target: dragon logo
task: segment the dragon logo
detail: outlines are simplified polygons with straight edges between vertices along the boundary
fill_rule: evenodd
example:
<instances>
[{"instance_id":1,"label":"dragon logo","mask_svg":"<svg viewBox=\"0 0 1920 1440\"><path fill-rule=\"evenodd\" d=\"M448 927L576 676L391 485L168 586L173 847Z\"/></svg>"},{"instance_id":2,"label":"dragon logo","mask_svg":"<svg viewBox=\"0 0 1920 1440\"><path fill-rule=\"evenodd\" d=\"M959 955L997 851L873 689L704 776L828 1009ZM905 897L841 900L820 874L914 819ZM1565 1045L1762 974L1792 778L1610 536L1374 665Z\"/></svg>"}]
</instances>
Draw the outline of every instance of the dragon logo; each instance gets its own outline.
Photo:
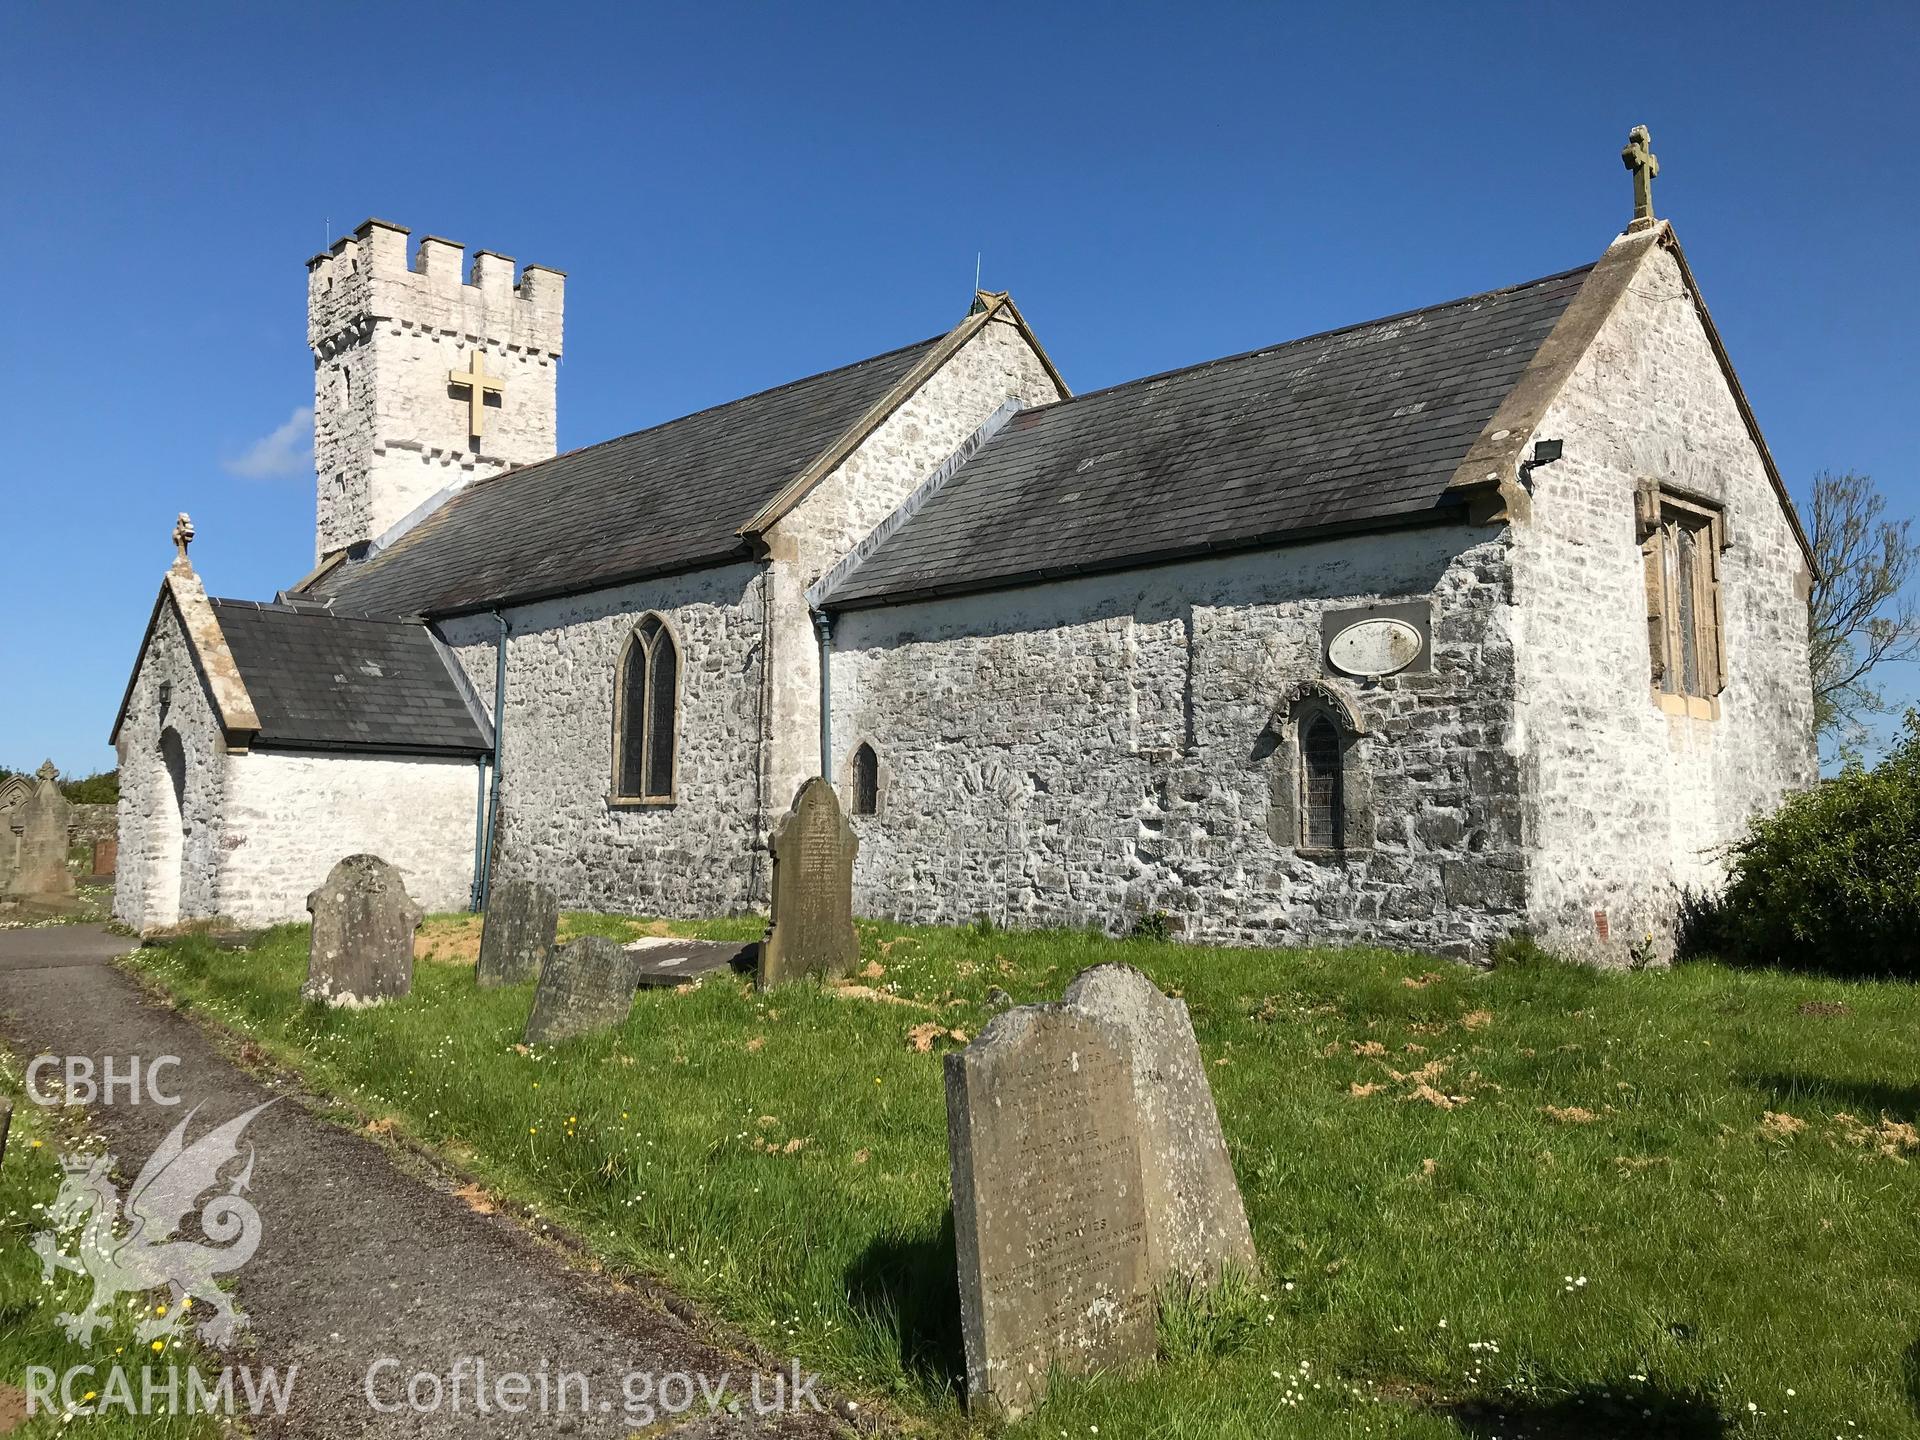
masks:
<instances>
[{"instance_id":1,"label":"dragon logo","mask_svg":"<svg viewBox=\"0 0 1920 1440\"><path fill-rule=\"evenodd\" d=\"M220 1176L242 1153L241 1136L251 1121L276 1101L269 1101L187 1143L187 1131L199 1107L182 1119L150 1158L130 1188L122 1215L121 1196L110 1178L114 1156L63 1157L66 1177L48 1213L49 1227L32 1241L48 1284L58 1270L92 1278L93 1292L85 1310L56 1316L69 1339L90 1346L96 1331L113 1323L108 1307L121 1294L143 1294L167 1286L172 1303L147 1310L136 1332L142 1342L178 1334L195 1302L210 1312L198 1328L201 1338L224 1348L247 1322L215 1282L216 1275L241 1268L256 1252L262 1227L257 1210L243 1195L249 1186L254 1162L253 1145L245 1145L245 1164L224 1184ZM181 1227L197 1211L202 1240L180 1236ZM59 1237L78 1230L76 1254L65 1253ZM212 1189L218 1191L200 1205L200 1198Z\"/></svg>"}]
</instances>

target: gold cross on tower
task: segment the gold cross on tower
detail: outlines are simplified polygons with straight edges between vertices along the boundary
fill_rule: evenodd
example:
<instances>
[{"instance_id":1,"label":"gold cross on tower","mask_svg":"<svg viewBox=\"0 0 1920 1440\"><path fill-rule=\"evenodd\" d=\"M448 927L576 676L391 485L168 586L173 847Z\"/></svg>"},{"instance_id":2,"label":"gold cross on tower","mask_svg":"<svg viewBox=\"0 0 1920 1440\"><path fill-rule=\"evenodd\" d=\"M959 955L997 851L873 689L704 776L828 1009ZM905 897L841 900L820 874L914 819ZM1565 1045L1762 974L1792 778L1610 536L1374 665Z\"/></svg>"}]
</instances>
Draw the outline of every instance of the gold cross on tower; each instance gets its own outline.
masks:
<instances>
[{"instance_id":1,"label":"gold cross on tower","mask_svg":"<svg viewBox=\"0 0 1920 1440\"><path fill-rule=\"evenodd\" d=\"M1621 153L1624 165L1633 175L1635 210L1629 233L1645 230L1655 223L1652 205L1651 181L1659 172L1658 160L1650 148L1650 133L1645 125L1637 125L1630 131L1629 142Z\"/></svg>"},{"instance_id":2,"label":"gold cross on tower","mask_svg":"<svg viewBox=\"0 0 1920 1440\"><path fill-rule=\"evenodd\" d=\"M485 372L481 352L477 348L470 354L470 369L467 373L456 369L449 371L449 384L467 387L469 394L469 437L478 438L483 434L485 410L485 395L489 392L503 396L504 381L490 376Z\"/></svg>"}]
</instances>

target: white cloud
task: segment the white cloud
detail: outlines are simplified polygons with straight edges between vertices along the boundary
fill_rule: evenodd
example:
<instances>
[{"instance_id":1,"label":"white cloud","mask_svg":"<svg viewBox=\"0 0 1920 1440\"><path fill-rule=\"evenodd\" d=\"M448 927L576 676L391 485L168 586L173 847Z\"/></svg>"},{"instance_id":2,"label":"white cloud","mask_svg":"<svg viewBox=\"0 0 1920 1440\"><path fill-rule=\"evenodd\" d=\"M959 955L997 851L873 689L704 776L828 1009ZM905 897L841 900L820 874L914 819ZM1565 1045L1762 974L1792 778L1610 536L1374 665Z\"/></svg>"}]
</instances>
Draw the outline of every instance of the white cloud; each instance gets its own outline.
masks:
<instances>
[{"instance_id":1,"label":"white cloud","mask_svg":"<svg viewBox=\"0 0 1920 1440\"><path fill-rule=\"evenodd\" d=\"M231 474L250 479L271 479L310 474L312 466L312 408L303 406L295 409L287 421L254 443L239 457L222 461L222 468Z\"/></svg>"}]
</instances>

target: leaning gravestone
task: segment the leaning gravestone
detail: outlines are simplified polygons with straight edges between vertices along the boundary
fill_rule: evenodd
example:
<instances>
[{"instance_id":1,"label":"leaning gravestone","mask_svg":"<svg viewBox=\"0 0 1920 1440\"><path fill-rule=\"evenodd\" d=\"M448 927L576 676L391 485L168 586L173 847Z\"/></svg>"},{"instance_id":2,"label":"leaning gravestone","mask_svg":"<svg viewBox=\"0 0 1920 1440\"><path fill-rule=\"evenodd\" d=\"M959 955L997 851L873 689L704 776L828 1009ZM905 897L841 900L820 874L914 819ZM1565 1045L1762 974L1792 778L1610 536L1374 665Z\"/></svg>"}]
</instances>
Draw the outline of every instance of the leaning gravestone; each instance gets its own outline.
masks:
<instances>
[{"instance_id":1,"label":"leaning gravestone","mask_svg":"<svg viewBox=\"0 0 1920 1440\"><path fill-rule=\"evenodd\" d=\"M476 968L477 985L487 988L522 984L536 977L554 945L558 919L558 903L553 890L531 881L510 880L492 887L487 900L480 951Z\"/></svg>"},{"instance_id":2,"label":"leaning gravestone","mask_svg":"<svg viewBox=\"0 0 1920 1440\"><path fill-rule=\"evenodd\" d=\"M40 767L32 793L16 812L16 822L21 826L12 892L16 899L56 904L72 900L77 888L68 866L69 829L71 822L71 807L59 790L56 770L50 761Z\"/></svg>"},{"instance_id":3,"label":"leaning gravestone","mask_svg":"<svg viewBox=\"0 0 1920 1440\"><path fill-rule=\"evenodd\" d=\"M773 864L771 925L761 949L757 986L762 990L806 975L835 976L849 972L858 960L858 941L852 918L852 873L858 843L829 781L817 776L803 784L790 811L772 837Z\"/></svg>"},{"instance_id":4,"label":"leaning gravestone","mask_svg":"<svg viewBox=\"0 0 1920 1440\"><path fill-rule=\"evenodd\" d=\"M542 968L522 1042L528 1045L547 1044L609 1029L627 1019L639 984L639 957L614 941L601 936L584 936L554 950Z\"/></svg>"},{"instance_id":5,"label":"leaning gravestone","mask_svg":"<svg viewBox=\"0 0 1920 1440\"><path fill-rule=\"evenodd\" d=\"M946 1093L962 1321L970 1403L1014 1419L1040 1402L1052 1370L1078 1375L1149 1359L1156 1348L1156 1319L1149 1255L1141 1144L1131 1060L1125 1033L1063 1005L1019 1007L993 1019L972 1046L946 1059Z\"/></svg>"},{"instance_id":6,"label":"leaning gravestone","mask_svg":"<svg viewBox=\"0 0 1920 1440\"><path fill-rule=\"evenodd\" d=\"M334 1006L366 1007L410 994L413 965L414 936L424 912L409 898L399 871L375 855L359 854L337 861L323 885L308 896L307 907L313 915L309 975L301 994Z\"/></svg>"},{"instance_id":7,"label":"leaning gravestone","mask_svg":"<svg viewBox=\"0 0 1920 1440\"><path fill-rule=\"evenodd\" d=\"M1258 1267L1257 1255L1186 1003L1163 995L1145 974L1125 964L1104 964L1083 972L1067 987L1062 1004L1125 1032L1130 1041L1133 1096L1142 1138L1150 1275L1155 1286L1172 1277L1211 1283L1229 1266L1250 1272Z\"/></svg>"}]
</instances>

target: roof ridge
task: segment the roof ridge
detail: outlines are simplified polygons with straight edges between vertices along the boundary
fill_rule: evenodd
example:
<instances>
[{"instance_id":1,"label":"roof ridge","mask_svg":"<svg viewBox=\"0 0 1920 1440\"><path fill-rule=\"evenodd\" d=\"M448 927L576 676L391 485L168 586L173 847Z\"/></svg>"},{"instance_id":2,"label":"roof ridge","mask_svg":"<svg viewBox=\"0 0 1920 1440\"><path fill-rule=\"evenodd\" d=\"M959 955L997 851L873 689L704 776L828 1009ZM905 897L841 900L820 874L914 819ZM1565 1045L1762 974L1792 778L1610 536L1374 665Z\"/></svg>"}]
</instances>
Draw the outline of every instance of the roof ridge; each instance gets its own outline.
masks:
<instances>
[{"instance_id":1,"label":"roof ridge","mask_svg":"<svg viewBox=\"0 0 1920 1440\"><path fill-rule=\"evenodd\" d=\"M277 615L331 621L344 621L425 629L425 621L396 616L381 616L364 613L299 608L276 603L226 597L209 597L213 606L232 606Z\"/></svg>"},{"instance_id":2,"label":"roof ridge","mask_svg":"<svg viewBox=\"0 0 1920 1440\"><path fill-rule=\"evenodd\" d=\"M450 503L484 486L510 476L522 476L563 459L654 432L740 404L774 395L807 383L842 374L937 343L951 332L943 332L921 340L751 392L630 431L587 444L524 465L514 466L475 480L448 499Z\"/></svg>"},{"instance_id":3,"label":"roof ridge","mask_svg":"<svg viewBox=\"0 0 1920 1440\"><path fill-rule=\"evenodd\" d=\"M1561 281L1589 272L1599 262L1595 261L1549 275L1432 304L1414 307L1384 316L1332 328L1230 354L1175 367L1027 408L1017 420L1135 387L1223 365L1229 365L1295 346L1380 326L1422 315L1451 309Z\"/></svg>"}]
</instances>

